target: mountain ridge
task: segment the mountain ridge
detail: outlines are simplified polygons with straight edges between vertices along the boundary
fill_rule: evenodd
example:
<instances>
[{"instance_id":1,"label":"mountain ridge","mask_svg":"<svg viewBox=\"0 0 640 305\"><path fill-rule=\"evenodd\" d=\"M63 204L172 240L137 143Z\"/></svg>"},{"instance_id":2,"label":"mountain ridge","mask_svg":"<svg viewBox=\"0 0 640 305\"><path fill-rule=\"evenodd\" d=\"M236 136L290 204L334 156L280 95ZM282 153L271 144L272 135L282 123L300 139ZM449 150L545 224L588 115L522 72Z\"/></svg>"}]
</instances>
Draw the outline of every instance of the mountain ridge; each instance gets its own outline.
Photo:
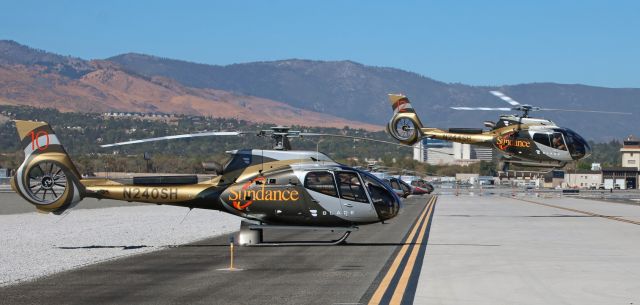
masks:
<instances>
[{"instance_id":1,"label":"mountain ridge","mask_svg":"<svg viewBox=\"0 0 640 305\"><path fill-rule=\"evenodd\" d=\"M640 88L611 88L577 84L566 84L543 82L497 86L472 86L459 83L446 83L412 72L394 68L369 66L349 60L333 61L320 61L304 59L293 59L221 65L211 65L131 52L114 56L100 61L113 64L128 74L150 80L162 78L171 81L173 85L198 90L218 90L241 96L249 96L281 102L296 109L329 115L346 121L361 122L379 126L385 124L391 115L391 110L386 97L387 93L403 93L407 95L425 124L436 127L482 127L483 120L495 120L501 112L468 112L451 110L452 106L485 107L504 107L509 105L489 94L489 90L500 90L522 103L549 108L568 108L613 111L630 111L634 116L622 116L544 112L533 114L556 121L561 126L568 126L589 138L600 141L623 137L639 131L635 125L640 109ZM78 58L61 56L50 70L69 74L70 78L83 76L87 72L81 63L75 70L74 62ZM0 64L2 61L2 44L0 40Z\"/></svg>"}]
</instances>

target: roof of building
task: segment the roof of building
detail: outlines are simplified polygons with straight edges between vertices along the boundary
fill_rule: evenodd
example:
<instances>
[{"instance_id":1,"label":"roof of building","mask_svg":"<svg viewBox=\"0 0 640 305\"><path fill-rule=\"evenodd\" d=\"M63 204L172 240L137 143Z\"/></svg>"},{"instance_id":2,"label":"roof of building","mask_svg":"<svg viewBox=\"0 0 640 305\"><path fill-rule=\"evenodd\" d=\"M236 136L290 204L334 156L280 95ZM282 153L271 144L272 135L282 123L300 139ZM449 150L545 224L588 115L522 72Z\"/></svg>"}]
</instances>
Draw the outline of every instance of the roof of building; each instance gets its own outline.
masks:
<instances>
[{"instance_id":1,"label":"roof of building","mask_svg":"<svg viewBox=\"0 0 640 305\"><path fill-rule=\"evenodd\" d=\"M640 139L639 139L633 135L629 135L623 142L623 148L636 148L640 147Z\"/></svg>"},{"instance_id":2,"label":"roof of building","mask_svg":"<svg viewBox=\"0 0 640 305\"><path fill-rule=\"evenodd\" d=\"M579 169L577 170L571 170L566 172L566 174L601 174L601 171L599 170L595 171L586 169Z\"/></svg>"},{"instance_id":3,"label":"roof of building","mask_svg":"<svg viewBox=\"0 0 640 305\"><path fill-rule=\"evenodd\" d=\"M631 172L635 171L635 172L639 171L638 168L634 167L603 167L602 170L604 172Z\"/></svg>"}]
</instances>

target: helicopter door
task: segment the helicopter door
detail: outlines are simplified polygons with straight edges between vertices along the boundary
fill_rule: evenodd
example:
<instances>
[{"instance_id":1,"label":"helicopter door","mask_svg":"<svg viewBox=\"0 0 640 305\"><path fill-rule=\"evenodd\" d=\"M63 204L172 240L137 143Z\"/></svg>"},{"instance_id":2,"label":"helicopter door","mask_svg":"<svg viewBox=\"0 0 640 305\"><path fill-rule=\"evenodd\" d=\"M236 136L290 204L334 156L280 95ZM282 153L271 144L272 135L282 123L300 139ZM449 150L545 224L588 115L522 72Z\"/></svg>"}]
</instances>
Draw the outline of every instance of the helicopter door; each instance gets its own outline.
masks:
<instances>
[{"instance_id":1,"label":"helicopter door","mask_svg":"<svg viewBox=\"0 0 640 305\"><path fill-rule=\"evenodd\" d=\"M331 215L343 215L341 204L336 186L334 177L332 173L328 171L316 171L307 173L304 179L304 186L308 191L312 198L312 201L324 210L323 213L328 213ZM315 210L315 213L318 213L316 207L312 207L311 210ZM311 212L313 217L314 212Z\"/></svg>"},{"instance_id":2,"label":"helicopter door","mask_svg":"<svg viewBox=\"0 0 640 305\"><path fill-rule=\"evenodd\" d=\"M356 221L363 221L373 219L377 219L377 214L370 203L360 178L358 174L354 172L340 171L336 171L336 177L343 214L345 218Z\"/></svg>"}]
</instances>

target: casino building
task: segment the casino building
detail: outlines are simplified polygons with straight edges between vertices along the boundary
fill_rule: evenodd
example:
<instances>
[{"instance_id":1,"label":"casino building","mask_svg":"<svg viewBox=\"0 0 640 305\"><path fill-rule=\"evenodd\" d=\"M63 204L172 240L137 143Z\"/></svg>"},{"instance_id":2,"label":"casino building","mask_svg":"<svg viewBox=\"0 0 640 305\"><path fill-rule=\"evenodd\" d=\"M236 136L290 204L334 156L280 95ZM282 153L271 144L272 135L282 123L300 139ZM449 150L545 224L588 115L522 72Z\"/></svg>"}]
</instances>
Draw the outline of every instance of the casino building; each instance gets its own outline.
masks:
<instances>
[{"instance_id":1,"label":"casino building","mask_svg":"<svg viewBox=\"0 0 640 305\"><path fill-rule=\"evenodd\" d=\"M493 149L469 144L453 143L448 141L425 138L414 144L413 159L425 163L432 165L467 165L481 161L491 161L493 157Z\"/></svg>"}]
</instances>

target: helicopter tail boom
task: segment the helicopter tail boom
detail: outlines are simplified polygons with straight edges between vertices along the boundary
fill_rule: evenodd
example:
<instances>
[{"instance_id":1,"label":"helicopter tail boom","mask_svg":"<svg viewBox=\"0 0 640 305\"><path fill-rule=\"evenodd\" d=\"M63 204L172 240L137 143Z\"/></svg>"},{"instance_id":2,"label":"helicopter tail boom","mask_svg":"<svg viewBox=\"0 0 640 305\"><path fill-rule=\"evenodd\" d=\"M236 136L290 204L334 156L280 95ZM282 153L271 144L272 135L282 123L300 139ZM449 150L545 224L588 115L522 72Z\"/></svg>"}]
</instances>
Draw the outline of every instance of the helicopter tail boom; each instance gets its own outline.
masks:
<instances>
[{"instance_id":1,"label":"helicopter tail boom","mask_svg":"<svg viewBox=\"0 0 640 305\"><path fill-rule=\"evenodd\" d=\"M394 138L403 144L408 145L413 145L422 138L429 138L455 142L480 145L489 146L492 140L492 136L481 131L460 128L447 131L437 128L425 127L410 103L406 96L399 94L389 94L389 99L394 111L393 116L386 127L387 132Z\"/></svg>"}]
</instances>

